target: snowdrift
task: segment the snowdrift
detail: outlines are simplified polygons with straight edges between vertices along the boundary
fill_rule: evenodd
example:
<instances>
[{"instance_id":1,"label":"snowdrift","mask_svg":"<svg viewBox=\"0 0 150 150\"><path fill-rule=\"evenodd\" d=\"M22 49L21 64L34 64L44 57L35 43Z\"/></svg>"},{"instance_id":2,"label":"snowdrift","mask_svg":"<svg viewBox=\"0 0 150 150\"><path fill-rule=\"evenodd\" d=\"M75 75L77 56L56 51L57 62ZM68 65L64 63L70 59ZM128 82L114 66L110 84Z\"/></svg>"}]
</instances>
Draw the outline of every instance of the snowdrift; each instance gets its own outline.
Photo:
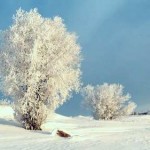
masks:
<instances>
[{"instance_id":1,"label":"snowdrift","mask_svg":"<svg viewBox=\"0 0 150 150\"><path fill-rule=\"evenodd\" d=\"M79 116L77 117L66 117L58 114L54 114L48 117L46 121L42 126L42 131L31 131L23 129L13 118L13 111L11 107L5 106L0 106L0 150L18 150L22 149L27 150L42 150L40 149L49 150L84 150L82 149L91 150L150 150L150 115L144 116L134 116L123 118L119 120L109 121L101 121L103 120L98 121L94 120L90 117ZM71 134L72 138L62 138L56 135L56 130L62 130L67 132L67 133Z\"/></svg>"}]
</instances>

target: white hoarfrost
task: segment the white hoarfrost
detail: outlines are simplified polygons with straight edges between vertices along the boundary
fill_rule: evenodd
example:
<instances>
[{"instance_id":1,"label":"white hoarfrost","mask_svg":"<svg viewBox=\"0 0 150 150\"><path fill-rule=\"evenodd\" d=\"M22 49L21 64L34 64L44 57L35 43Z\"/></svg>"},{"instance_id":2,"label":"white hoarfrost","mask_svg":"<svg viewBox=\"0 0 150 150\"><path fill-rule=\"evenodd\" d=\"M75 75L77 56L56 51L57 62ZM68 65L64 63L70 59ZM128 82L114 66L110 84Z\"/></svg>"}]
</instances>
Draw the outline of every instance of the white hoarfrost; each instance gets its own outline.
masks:
<instances>
[{"instance_id":1,"label":"white hoarfrost","mask_svg":"<svg viewBox=\"0 0 150 150\"><path fill-rule=\"evenodd\" d=\"M6 99L1 99L0 101L0 105L7 106L8 106L12 105L11 101L10 101Z\"/></svg>"},{"instance_id":2,"label":"white hoarfrost","mask_svg":"<svg viewBox=\"0 0 150 150\"><path fill-rule=\"evenodd\" d=\"M131 96L128 94L125 95L123 92L123 86L119 84L108 84L106 83L102 85L98 85L95 87L89 85L84 88L82 93L85 100L84 99L84 104L89 108L92 110L93 115L95 119L106 119L104 120L114 119L120 116L123 116L128 115L132 113L136 107L135 103L134 102L130 102Z\"/></svg>"},{"instance_id":3,"label":"white hoarfrost","mask_svg":"<svg viewBox=\"0 0 150 150\"><path fill-rule=\"evenodd\" d=\"M0 43L1 41L0 54L0 65L1 85L3 92L13 98L15 105L15 110L16 118L18 118L26 129L39 129L41 124L45 119L47 115L48 111L53 111L71 97L72 90L78 92L80 85L80 46L77 44L75 35L67 31L65 25L60 17L55 17L54 19L44 18L34 9L28 12L19 9L16 14L13 18L13 23L11 27L7 30L1 32L1 36Z\"/></svg>"}]
</instances>

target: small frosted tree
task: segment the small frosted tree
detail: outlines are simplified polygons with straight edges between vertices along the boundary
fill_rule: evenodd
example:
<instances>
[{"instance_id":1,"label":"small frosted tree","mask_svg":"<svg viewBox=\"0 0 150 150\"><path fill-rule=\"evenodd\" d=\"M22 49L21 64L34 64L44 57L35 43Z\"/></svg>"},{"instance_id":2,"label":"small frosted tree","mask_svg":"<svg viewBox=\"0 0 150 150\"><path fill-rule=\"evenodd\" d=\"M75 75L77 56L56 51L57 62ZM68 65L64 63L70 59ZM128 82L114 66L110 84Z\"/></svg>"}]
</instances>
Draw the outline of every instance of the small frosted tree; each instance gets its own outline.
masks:
<instances>
[{"instance_id":1,"label":"small frosted tree","mask_svg":"<svg viewBox=\"0 0 150 150\"><path fill-rule=\"evenodd\" d=\"M0 99L0 105L5 106L11 106L12 105L11 101L10 101L6 99L2 99L1 101Z\"/></svg>"},{"instance_id":2,"label":"small frosted tree","mask_svg":"<svg viewBox=\"0 0 150 150\"><path fill-rule=\"evenodd\" d=\"M98 120L101 119L109 120L117 118L121 116L125 116L131 114L134 110L136 107L135 103L134 102L130 102L131 96L128 94L123 94L123 86L118 84L108 84L106 83L102 85L98 85L94 87L90 85L89 85L84 88L82 93L84 98L84 104L89 108L90 108L93 114L94 118Z\"/></svg>"},{"instance_id":3,"label":"small frosted tree","mask_svg":"<svg viewBox=\"0 0 150 150\"><path fill-rule=\"evenodd\" d=\"M24 128L29 129L35 130L40 129L41 125L46 118L48 113L55 110L57 108L70 98L73 91L78 92L80 85L80 58L80 46L76 43L77 39L75 34L69 33L66 28L61 18L55 17L54 19L44 18L34 9L28 12L19 9L16 14L13 18L13 23L11 27L7 30L1 32L0 40L1 44L0 51L0 66L1 83L3 92L13 98L15 106L15 115L17 119L21 122Z\"/></svg>"}]
</instances>

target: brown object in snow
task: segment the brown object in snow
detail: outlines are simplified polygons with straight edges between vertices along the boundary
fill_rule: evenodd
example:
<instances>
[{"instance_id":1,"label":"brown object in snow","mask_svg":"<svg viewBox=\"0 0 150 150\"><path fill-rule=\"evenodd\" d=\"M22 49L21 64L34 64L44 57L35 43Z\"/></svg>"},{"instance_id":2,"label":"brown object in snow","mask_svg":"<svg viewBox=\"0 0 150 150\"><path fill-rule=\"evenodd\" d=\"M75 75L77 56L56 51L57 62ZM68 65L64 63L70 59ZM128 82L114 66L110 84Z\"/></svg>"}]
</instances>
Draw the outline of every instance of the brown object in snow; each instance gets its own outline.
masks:
<instances>
[{"instance_id":1,"label":"brown object in snow","mask_svg":"<svg viewBox=\"0 0 150 150\"><path fill-rule=\"evenodd\" d=\"M57 135L61 136L59 137L63 137L68 138L66 137L70 137L72 136L68 134L63 131L59 130L57 130Z\"/></svg>"}]
</instances>

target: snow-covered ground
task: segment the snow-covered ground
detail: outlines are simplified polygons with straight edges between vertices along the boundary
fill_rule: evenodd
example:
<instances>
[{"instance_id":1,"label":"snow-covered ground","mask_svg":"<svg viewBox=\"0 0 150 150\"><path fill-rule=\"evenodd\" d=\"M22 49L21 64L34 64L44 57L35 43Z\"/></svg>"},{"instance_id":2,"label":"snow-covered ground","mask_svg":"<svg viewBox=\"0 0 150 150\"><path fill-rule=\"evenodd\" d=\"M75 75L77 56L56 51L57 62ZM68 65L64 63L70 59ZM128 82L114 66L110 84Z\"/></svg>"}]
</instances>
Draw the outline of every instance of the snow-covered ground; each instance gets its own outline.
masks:
<instances>
[{"instance_id":1,"label":"snow-covered ground","mask_svg":"<svg viewBox=\"0 0 150 150\"><path fill-rule=\"evenodd\" d=\"M150 150L150 116L135 116L124 118L120 120L110 121L96 121L89 117L77 116L79 117L67 117L55 114L47 119L46 123L42 125L42 131L31 131L21 128L19 124L14 121L13 116L13 111L10 107L6 106L0 106L0 150ZM54 134L57 129L63 130L72 135L72 138L63 138L59 137L55 134Z\"/></svg>"}]
</instances>

